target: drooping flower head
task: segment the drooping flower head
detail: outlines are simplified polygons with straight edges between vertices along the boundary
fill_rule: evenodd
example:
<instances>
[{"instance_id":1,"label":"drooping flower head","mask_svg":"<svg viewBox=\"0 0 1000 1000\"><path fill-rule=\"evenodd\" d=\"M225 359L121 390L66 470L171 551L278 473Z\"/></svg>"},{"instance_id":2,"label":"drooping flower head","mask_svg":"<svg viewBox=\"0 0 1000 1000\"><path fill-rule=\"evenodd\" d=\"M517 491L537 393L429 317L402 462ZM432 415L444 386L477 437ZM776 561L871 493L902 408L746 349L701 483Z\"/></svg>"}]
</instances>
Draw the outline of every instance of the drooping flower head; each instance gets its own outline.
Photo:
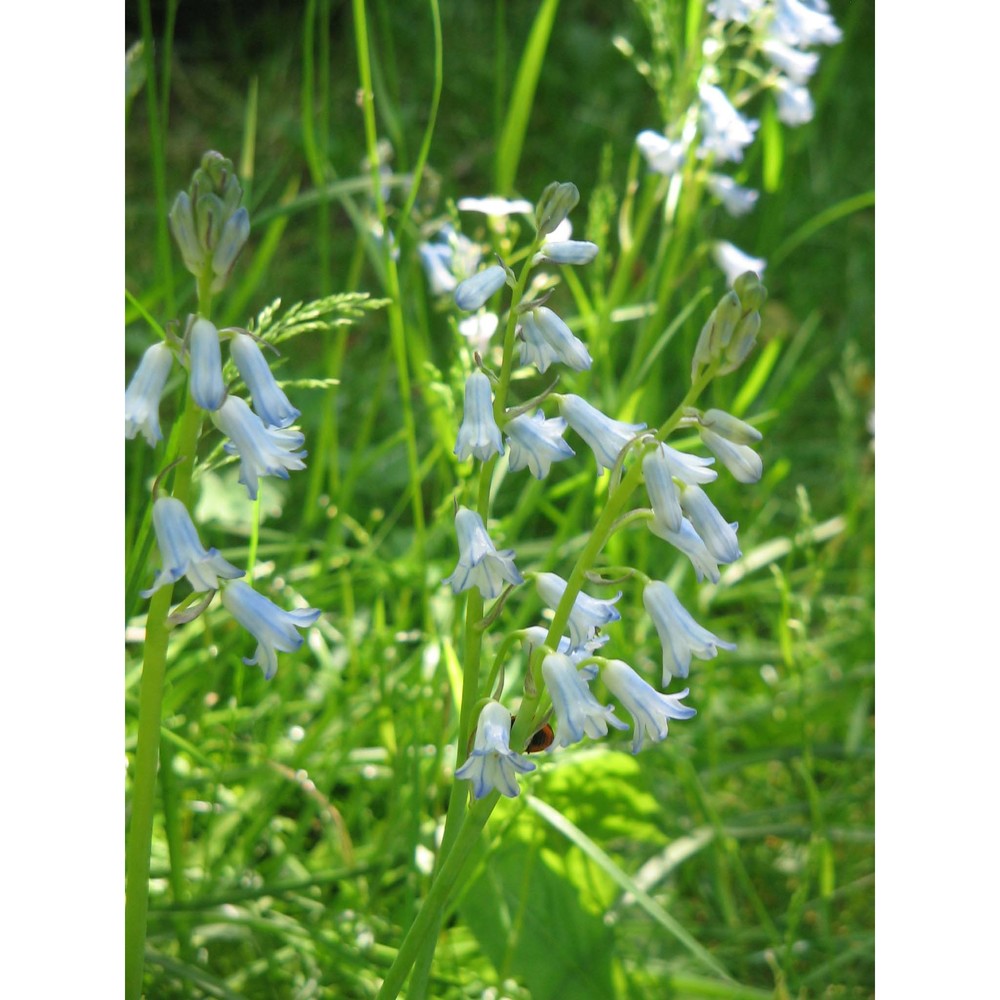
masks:
<instances>
[{"instance_id":1,"label":"drooping flower head","mask_svg":"<svg viewBox=\"0 0 1000 1000\"><path fill-rule=\"evenodd\" d=\"M647 526L652 533L664 539L688 557L693 567L698 581L707 577L712 583L718 583L721 577L717 561L708 550L704 541L687 518L683 518L679 531L672 531L663 523L655 518L647 522Z\"/></svg>"},{"instance_id":2,"label":"drooping flower head","mask_svg":"<svg viewBox=\"0 0 1000 1000\"><path fill-rule=\"evenodd\" d=\"M212 416L213 421L230 440L223 446L228 454L237 454L240 459L239 481L246 487L250 500L256 500L259 477L271 475L286 479L290 470L304 469L306 452L296 450L304 443L304 434L288 429L268 428L243 400L235 396L228 396L225 402Z\"/></svg>"},{"instance_id":3,"label":"drooping flower head","mask_svg":"<svg viewBox=\"0 0 1000 1000\"><path fill-rule=\"evenodd\" d=\"M668 720L682 720L690 718L697 714L695 709L682 705L681 700L688 695L688 688L674 695L663 694L655 690L627 664L620 660L608 660L602 671L602 678L606 686L619 700L633 718L634 730L632 753L638 753L647 737L654 743L666 739L668 732Z\"/></svg>"},{"instance_id":4,"label":"drooping flower head","mask_svg":"<svg viewBox=\"0 0 1000 1000\"><path fill-rule=\"evenodd\" d=\"M165 585L172 584L185 575L195 592L219 589L219 579L231 579L242 576L244 572L225 560L216 548L206 550L199 539L197 531L183 502L175 498L162 496L153 505L153 524L163 568L156 574L152 587L140 593L146 599Z\"/></svg>"},{"instance_id":5,"label":"drooping flower head","mask_svg":"<svg viewBox=\"0 0 1000 1000\"><path fill-rule=\"evenodd\" d=\"M502 591L504 582L514 585L522 583L523 578L514 564L514 549L508 549L498 551L489 536L479 514L465 507L460 507L456 514L455 523L459 547L459 560L453 573L442 582L450 584L455 595L476 586L485 600L496 598Z\"/></svg>"},{"instance_id":6,"label":"drooping flower head","mask_svg":"<svg viewBox=\"0 0 1000 1000\"><path fill-rule=\"evenodd\" d=\"M563 653L557 652L545 656L542 665L542 674L552 701L557 721L554 748L564 747L581 740L585 734L593 739L607 735L609 724L619 729L628 729L627 724L615 717L613 706L602 706L590 691L588 681L594 676L595 670L578 670L573 660Z\"/></svg>"},{"instance_id":7,"label":"drooping flower head","mask_svg":"<svg viewBox=\"0 0 1000 1000\"><path fill-rule=\"evenodd\" d=\"M236 333L230 343L230 354L251 394L254 410L266 426L282 428L290 426L300 415L300 411L291 404L275 380L266 359L254 338L245 333Z\"/></svg>"},{"instance_id":8,"label":"drooping flower head","mask_svg":"<svg viewBox=\"0 0 1000 1000\"><path fill-rule=\"evenodd\" d=\"M575 453L562 437L567 424L563 418L546 419L540 408L534 415L522 414L508 421L504 428L509 444L509 469L513 472L527 467L533 476L541 480L548 474L552 463L573 457Z\"/></svg>"},{"instance_id":9,"label":"drooping flower head","mask_svg":"<svg viewBox=\"0 0 1000 1000\"><path fill-rule=\"evenodd\" d=\"M277 652L296 652L304 640L297 630L313 625L322 611L309 608L285 611L241 580L227 585L222 592L223 604L236 620L257 639L258 645L253 657L242 660L247 665L259 665L266 679L271 679L277 670Z\"/></svg>"},{"instance_id":10,"label":"drooping flower head","mask_svg":"<svg viewBox=\"0 0 1000 1000\"><path fill-rule=\"evenodd\" d=\"M726 175L716 174L710 174L706 181L706 186L713 195L720 200L728 213L734 217L740 217L750 212L757 202L759 195L757 191L742 186Z\"/></svg>"},{"instance_id":11,"label":"drooping flower head","mask_svg":"<svg viewBox=\"0 0 1000 1000\"><path fill-rule=\"evenodd\" d=\"M692 655L702 660L716 657L718 649L734 650L736 646L719 638L697 623L687 611L667 584L656 580L647 583L643 593L643 603L654 624L661 642L663 657L662 686L666 687L674 675L684 678L688 676Z\"/></svg>"},{"instance_id":12,"label":"drooping flower head","mask_svg":"<svg viewBox=\"0 0 1000 1000\"><path fill-rule=\"evenodd\" d=\"M521 363L534 362L540 372L544 372L551 361L559 361L576 371L589 370L592 360L585 346L571 331L558 315L546 307L539 307L525 313L522 317L522 340Z\"/></svg>"},{"instance_id":13,"label":"drooping flower head","mask_svg":"<svg viewBox=\"0 0 1000 1000\"><path fill-rule=\"evenodd\" d=\"M685 139L671 141L663 135L652 130L643 130L637 137L636 142L651 171L671 177L683 166L690 143Z\"/></svg>"},{"instance_id":14,"label":"drooping flower head","mask_svg":"<svg viewBox=\"0 0 1000 1000\"><path fill-rule=\"evenodd\" d=\"M700 117L702 137L699 153L703 156L713 155L718 162L742 162L744 148L751 144L760 122L745 118L733 106L724 92L714 85L702 85L699 90L701 109Z\"/></svg>"},{"instance_id":15,"label":"drooping flower head","mask_svg":"<svg viewBox=\"0 0 1000 1000\"><path fill-rule=\"evenodd\" d=\"M466 380L464 395L465 404L463 418L458 434L454 453L462 462L472 455L484 462L493 455L503 453L503 445L500 431L493 414L493 400L489 378L481 370L474 370Z\"/></svg>"},{"instance_id":16,"label":"drooping flower head","mask_svg":"<svg viewBox=\"0 0 1000 1000\"><path fill-rule=\"evenodd\" d=\"M727 522L702 489L696 485L685 484L680 491L680 502L683 511L715 560L723 565L733 563L740 557L741 553L736 532L737 524Z\"/></svg>"},{"instance_id":17,"label":"drooping flower head","mask_svg":"<svg viewBox=\"0 0 1000 1000\"><path fill-rule=\"evenodd\" d=\"M455 771L456 778L472 781L474 798L481 799L494 790L512 799L520 794L516 776L535 770L535 764L510 749L511 714L500 702L491 700L483 708L478 720L473 749L465 763Z\"/></svg>"},{"instance_id":18,"label":"drooping flower head","mask_svg":"<svg viewBox=\"0 0 1000 1000\"><path fill-rule=\"evenodd\" d=\"M621 591L613 598L604 600L591 597L581 592L577 594L569 618L569 624L572 647L576 648L594 638L597 629L620 619L621 615L613 606L622 596ZM554 611L561 600L567 585L566 581L554 573L543 572L536 575L536 587L543 601Z\"/></svg>"},{"instance_id":19,"label":"drooping flower head","mask_svg":"<svg viewBox=\"0 0 1000 1000\"><path fill-rule=\"evenodd\" d=\"M631 424L612 419L577 395L567 394L559 397L560 409L568 424L581 436L594 452L599 475L606 469L613 468L622 449L633 440L637 432L645 429L646 423Z\"/></svg>"},{"instance_id":20,"label":"drooping flower head","mask_svg":"<svg viewBox=\"0 0 1000 1000\"><path fill-rule=\"evenodd\" d=\"M162 437L159 424L159 403L170 372L173 356L169 347L161 342L153 345L146 350L126 390L125 399L125 438L131 440L140 432L152 448Z\"/></svg>"},{"instance_id":21,"label":"drooping flower head","mask_svg":"<svg viewBox=\"0 0 1000 1000\"><path fill-rule=\"evenodd\" d=\"M217 411L227 396L223 379L220 341L217 328L208 320L199 316L194 322L189 332L190 388L191 394L198 406L209 411Z\"/></svg>"}]
</instances>

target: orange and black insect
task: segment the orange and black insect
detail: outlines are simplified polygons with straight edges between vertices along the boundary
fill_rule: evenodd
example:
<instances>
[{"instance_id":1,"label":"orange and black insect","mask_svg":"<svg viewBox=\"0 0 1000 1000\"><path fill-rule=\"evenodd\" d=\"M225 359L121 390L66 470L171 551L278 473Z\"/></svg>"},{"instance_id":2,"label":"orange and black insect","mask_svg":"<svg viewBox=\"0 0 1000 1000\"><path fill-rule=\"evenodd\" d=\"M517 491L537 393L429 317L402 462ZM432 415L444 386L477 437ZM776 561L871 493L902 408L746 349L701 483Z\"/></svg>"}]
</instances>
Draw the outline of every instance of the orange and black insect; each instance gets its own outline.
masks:
<instances>
[{"instance_id":1,"label":"orange and black insect","mask_svg":"<svg viewBox=\"0 0 1000 1000\"><path fill-rule=\"evenodd\" d=\"M544 723L532 736L529 740L524 752L528 754L541 752L548 748L554 741L554 732L550 724ZM517 715L513 715L511 721L512 729Z\"/></svg>"}]
</instances>

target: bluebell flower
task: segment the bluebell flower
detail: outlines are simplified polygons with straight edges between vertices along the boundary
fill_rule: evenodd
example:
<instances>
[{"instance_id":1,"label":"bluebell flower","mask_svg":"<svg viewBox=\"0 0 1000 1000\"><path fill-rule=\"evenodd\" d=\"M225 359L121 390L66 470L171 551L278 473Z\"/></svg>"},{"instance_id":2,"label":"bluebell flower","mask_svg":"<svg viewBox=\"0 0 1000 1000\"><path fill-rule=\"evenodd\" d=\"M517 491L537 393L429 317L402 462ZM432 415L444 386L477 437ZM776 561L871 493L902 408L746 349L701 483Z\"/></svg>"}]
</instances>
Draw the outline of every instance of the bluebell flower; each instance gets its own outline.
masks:
<instances>
[{"instance_id":1,"label":"bluebell flower","mask_svg":"<svg viewBox=\"0 0 1000 1000\"><path fill-rule=\"evenodd\" d=\"M556 240L547 239L543 244L542 249L534 256L534 262L548 261L553 263L571 265L584 265L590 263L596 256L599 250L597 245L590 241Z\"/></svg>"},{"instance_id":2,"label":"bluebell flower","mask_svg":"<svg viewBox=\"0 0 1000 1000\"><path fill-rule=\"evenodd\" d=\"M584 344L574 336L567 325L553 312L545 307L540 307L523 314L521 331L522 340L521 363L533 361L540 372L544 372L551 361L558 361L577 371L588 370L593 362Z\"/></svg>"},{"instance_id":3,"label":"bluebell flower","mask_svg":"<svg viewBox=\"0 0 1000 1000\"><path fill-rule=\"evenodd\" d=\"M153 345L146 350L126 390L125 397L125 437L130 440L141 432L149 445L154 446L162 437L159 424L159 404L172 364L172 352L166 344L161 342Z\"/></svg>"},{"instance_id":4,"label":"bluebell flower","mask_svg":"<svg viewBox=\"0 0 1000 1000\"><path fill-rule=\"evenodd\" d=\"M712 482L717 479L718 473L711 467L714 463L714 458L702 457L675 449L668 445L661 443L660 452L664 461L672 476L684 483L695 484L704 484Z\"/></svg>"},{"instance_id":5,"label":"bluebell flower","mask_svg":"<svg viewBox=\"0 0 1000 1000\"><path fill-rule=\"evenodd\" d=\"M535 765L523 756L510 749L511 713L497 701L490 700L483 708L478 719L473 749L465 763L455 771L455 778L471 780L474 797L479 800L495 789L510 799L520 794L516 776L535 770Z\"/></svg>"},{"instance_id":6,"label":"bluebell flower","mask_svg":"<svg viewBox=\"0 0 1000 1000\"><path fill-rule=\"evenodd\" d=\"M476 586L485 600L496 598L502 591L504 582L515 585L522 583L524 579L514 565L514 549L497 550L489 536L479 514L465 507L460 507L456 514L455 523L459 547L459 558L455 571L442 582L450 584L455 595Z\"/></svg>"},{"instance_id":7,"label":"bluebell flower","mask_svg":"<svg viewBox=\"0 0 1000 1000\"><path fill-rule=\"evenodd\" d=\"M249 498L254 501L257 497L259 477L271 475L287 479L289 470L305 469L304 459L308 453L296 450L304 444L304 435L298 431L265 427L264 423L240 397L229 396L223 405L212 416L213 421L230 440L223 446L228 454L237 454L241 460L239 480L247 489Z\"/></svg>"},{"instance_id":8,"label":"bluebell flower","mask_svg":"<svg viewBox=\"0 0 1000 1000\"><path fill-rule=\"evenodd\" d=\"M480 246L462 234L455 231L451 225L447 224L440 229L435 240L419 244L418 248L432 294L441 295L451 292L455 289L459 281L473 274L477 268L482 255Z\"/></svg>"},{"instance_id":9,"label":"bluebell flower","mask_svg":"<svg viewBox=\"0 0 1000 1000\"><path fill-rule=\"evenodd\" d=\"M563 418L546 419L543 411L539 409L534 415L522 414L508 421L504 428L509 443L509 469L513 472L527 467L533 476L542 480L548 473L552 463L573 457L575 453L562 437L567 424Z\"/></svg>"},{"instance_id":10,"label":"bluebell flower","mask_svg":"<svg viewBox=\"0 0 1000 1000\"><path fill-rule=\"evenodd\" d=\"M680 491L680 500L682 509L714 559L721 564L730 564L740 557L741 553L736 532L738 525L728 523L701 488L696 485L684 484Z\"/></svg>"},{"instance_id":11,"label":"bluebell flower","mask_svg":"<svg viewBox=\"0 0 1000 1000\"><path fill-rule=\"evenodd\" d=\"M509 199L497 196L488 196L484 197L464 197L458 200L457 207L460 211L470 211L484 214L492 218L501 218L516 214L532 215L533 209L532 203L524 199Z\"/></svg>"},{"instance_id":12,"label":"bluebell flower","mask_svg":"<svg viewBox=\"0 0 1000 1000\"><path fill-rule=\"evenodd\" d=\"M567 394L559 397L561 411L570 426L581 436L594 452L599 476L606 469L613 468L622 449L633 440L637 432L645 429L646 423L630 424L610 418L578 396Z\"/></svg>"},{"instance_id":13,"label":"bluebell flower","mask_svg":"<svg viewBox=\"0 0 1000 1000\"><path fill-rule=\"evenodd\" d=\"M790 127L796 127L806 124L814 118L814 105L811 95L806 87L792 82L780 76L774 83L774 89L776 97L778 119Z\"/></svg>"},{"instance_id":14,"label":"bluebell flower","mask_svg":"<svg viewBox=\"0 0 1000 1000\"><path fill-rule=\"evenodd\" d=\"M712 583L718 583L721 577L717 561L707 547L704 541L687 518L682 519L679 531L672 531L655 517L647 522L647 526L652 533L664 539L688 557L693 566L698 582L707 577Z\"/></svg>"},{"instance_id":15,"label":"bluebell flower","mask_svg":"<svg viewBox=\"0 0 1000 1000\"><path fill-rule=\"evenodd\" d=\"M266 679L271 679L277 670L277 652L296 652L302 644L303 638L297 630L311 626L318 618L322 611L309 608L285 611L242 581L235 581L222 589L222 602L235 619L257 639L258 645L253 657L242 659L246 665L259 665Z\"/></svg>"},{"instance_id":16,"label":"bluebell flower","mask_svg":"<svg viewBox=\"0 0 1000 1000\"><path fill-rule=\"evenodd\" d=\"M690 143L684 139L670 141L663 135L652 130L643 130L637 137L636 142L649 167L653 172L669 176L675 174L684 164Z\"/></svg>"},{"instance_id":17,"label":"bluebell flower","mask_svg":"<svg viewBox=\"0 0 1000 1000\"><path fill-rule=\"evenodd\" d=\"M770 29L774 36L790 45L802 45L823 44L830 45L838 43L843 36L831 15L822 10L817 10L797 0L776 0L776 10Z\"/></svg>"},{"instance_id":18,"label":"bluebell flower","mask_svg":"<svg viewBox=\"0 0 1000 1000\"><path fill-rule=\"evenodd\" d=\"M620 660L608 660L602 671L602 678L606 687L615 695L633 718L634 730L632 753L638 753L647 737L654 743L666 739L668 734L668 720L682 720L690 718L697 714L695 709L682 705L681 700L688 695L688 688L674 695L659 693L645 681L627 664Z\"/></svg>"},{"instance_id":19,"label":"bluebell flower","mask_svg":"<svg viewBox=\"0 0 1000 1000\"><path fill-rule=\"evenodd\" d=\"M620 619L621 615L613 606L622 596L621 591L612 599L597 599L581 592L576 595L569 617L568 623L572 648L576 648L593 639L597 629ZM543 601L552 609L556 609L565 591L567 582L554 573L544 572L536 574L536 587Z\"/></svg>"},{"instance_id":20,"label":"bluebell flower","mask_svg":"<svg viewBox=\"0 0 1000 1000\"><path fill-rule=\"evenodd\" d=\"M642 460L643 476L655 519L672 531L679 531L683 515L680 505L678 488L674 481L669 463L666 456L666 445L659 443L656 447L645 455Z\"/></svg>"},{"instance_id":21,"label":"bluebell flower","mask_svg":"<svg viewBox=\"0 0 1000 1000\"><path fill-rule=\"evenodd\" d=\"M531 312L522 315L522 320L518 328L518 337L520 342L519 353L520 364L525 365L533 364L540 373L544 373L552 363L558 362L560 359L553 347L545 337L541 328L534 318Z\"/></svg>"},{"instance_id":22,"label":"bluebell flower","mask_svg":"<svg viewBox=\"0 0 1000 1000\"><path fill-rule=\"evenodd\" d=\"M709 174L706 181L706 185L711 193L722 202L725 209L732 217L740 217L750 212L757 202L759 195L757 191L742 186L726 175L716 174Z\"/></svg>"},{"instance_id":23,"label":"bluebell flower","mask_svg":"<svg viewBox=\"0 0 1000 1000\"><path fill-rule=\"evenodd\" d=\"M266 426L282 428L289 426L300 416L300 411L291 404L275 380L266 359L254 338L244 333L236 333L230 342L230 354L251 394L254 410Z\"/></svg>"},{"instance_id":24,"label":"bluebell flower","mask_svg":"<svg viewBox=\"0 0 1000 1000\"><path fill-rule=\"evenodd\" d=\"M742 162L744 148L752 143L759 121L746 119L735 109L723 91L713 85L702 85L699 90L702 139L699 152L702 156L713 155L718 162Z\"/></svg>"},{"instance_id":25,"label":"bluebell flower","mask_svg":"<svg viewBox=\"0 0 1000 1000\"><path fill-rule=\"evenodd\" d=\"M454 453L462 462L472 455L484 462L493 455L503 453L503 445L500 431L494 416L492 394L489 378L481 370L475 370L467 377L464 393L465 402L463 420L458 433Z\"/></svg>"},{"instance_id":26,"label":"bluebell flower","mask_svg":"<svg viewBox=\"0 0 1000 1000\"><path fill-rule=\"evenodd\" d=\"M803 52L789 45L777 38L770 37L765 39L761 46L762 52L776 68L782 72L793 82L800 85L806 84L818 67L819 61L819 54L812 52Z\"/></svg>"},{"instance_id":27,"label":"bluebell flower","mask_svg":"<svg viewBox=\"0 0 1000 1000\"><path fill-rule=\"evenodd\" d=\"M557 723L553 748L564 747L581 740L585 734L593 739L607 735L609 724L619 729L627 729L628 725L615 717L613 706L602 706L590 691L587 681L595 676L592 670L579 671L571 658L563 653L556 652L545 656L542 665L542 674L556 715Z\"/></svg>"},{"instance_id":28,"label":"bluebell flower","mask_svg":"<svg viewBox=\"0 0 1000 1000\"><path fill-rule=\"evenodd\" d=\"M711 252L714 260L726 276L728 284L732 286L739 277L747 272L754 272L758 277L762 278L767 265L766 259L760 258L755 258L745 253L729 241L717 241L713 243Z\"/></svg>"},{"instance_id":29,"label":"bluebell flower","mask_svg":"<svg viewBox=\"0 0 1000 1000\"><path fill-rule=\"evenodd\" d=\"M147 598L164 585L173 584L183 576L187 578L195 592L219 589L219 579L230 579L243 576L244 572L225 560L216 548L206 550L202 544L186 507L180 500L165 496L157 498L153 507L153 524L163 568L156 574L152 588L141 592L142 598Z\"/></svg>"},{"instance_id":30,"label":"bluebell flower","mask_svg":"<svg viewBox=\"0 0 1000 1000\"><path fill-rule=\"evenodd\" d=\"M762 475L763 467L761 458L749 445L761 440L762 436L755 428L723 411L712 409L700 415L698 430L703 442L722 462L738 482L750 484L759 481Z\"/></svg>"},{"instance_id":31,"label":"bluebell flower","mask_svg":"<svg viewBox=\"0 0 1000 1000\"><path fill-rule=\"evenodd\" d=\"M488 267L461 282L457 287L454 294L454 300L459 309L464 311L473 312L479 309L507 282L507 270L501 265L497 264Z\"/></svg>"},{"instance_id":32,"label":"bluebell flower","mask_svg":"<svg viewBox=\"0 0 1000 1000\"><path fill-rule=\"evenodd\" d=\"M588 639L578 646L574 646L569 636L562 636L557 645L557 652L567 655L575 664L589 657L611 640L609 635L603 634ZM524 640L525 652L530 656L533 649L545 644L549 629L542 626L531 626L521 630ZM589 675L591 668L586 668Z\"/></svg>"},{"instance_id":33,"label":"bluebell flower","mask_svg":"<svg viewBox=\"0 0 1000 1000\"><path fill-rule=\"evenodd\" d=\"M711 0L706 7L716 20L731 21L738 23L749 23L753 15L763 7L765 0Z\"/></svg>"},{"instance_id":34,"label":"bluebell flower","mask_svg":"<svg viewBox=\"0 0 1000 1000\"><path fill-rule=\"evenodd\" d=\"M458 281L450 269L453 254L451 249L446 243L438 242L425 242L418 245L418 250L430 288L431 294L439 296L451 292L456 288Z\"/></svg>"},{"instance_id":35,"label":"bluebell flower","mask_svg":"<svg viewBox=\"0 0 1000 1000\"><path fill-rule=\"evenodd\" d=\"M722 640L697 623L687 611L667 584L653 580L646 585L643 592L643 603L654 624L660 639L662 648L662 685L666 688L674 674L684 679L688 676L692 655L703 660L715 658L718 649L734 650L737 645Z\"/></svg>"},{"instance_id":36,"label":"bluebell flower","mask_svg":"<svg viewBox=\"0 0 1000 1000\"><path fill-rule=\"evenodd\" d=\"M220 341L217 329L209 320L199 317L194 322L189 333L190 391L197 405L203 409L210 411L217 411L226 398L226 391L223 379Z\"/></svg>"},{"instance_id":37,"label":"bluebell flower","mask_svg":"<svg viewBox=\"0 0 1000 1000\"><path fill-rule=\"evenodd\" d=\"M499 318L494 312L481 311L464 318L458 324L458 331L466 340L470 349L475 352L484 355L499 324Z\"/></svg>"}]
</instances>

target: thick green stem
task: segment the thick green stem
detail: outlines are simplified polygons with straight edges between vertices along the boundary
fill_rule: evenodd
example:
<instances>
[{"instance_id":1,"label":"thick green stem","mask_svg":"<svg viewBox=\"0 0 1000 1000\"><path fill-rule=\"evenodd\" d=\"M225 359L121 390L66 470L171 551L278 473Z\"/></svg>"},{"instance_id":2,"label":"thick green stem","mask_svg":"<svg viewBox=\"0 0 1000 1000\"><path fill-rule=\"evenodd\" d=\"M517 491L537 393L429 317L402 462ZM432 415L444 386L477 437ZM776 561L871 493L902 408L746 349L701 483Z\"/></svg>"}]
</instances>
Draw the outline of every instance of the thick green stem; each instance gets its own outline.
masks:
<instances>
[{"instance_id":1,"label":"thick green stem","mask_svg":"<svg viewBox=\"0 0 1000 1000\"><path fill-rule=\"evenodd\" d=\"M499 793L495 792L471 806L454 841L452 848L433 881L427 896L407 934L377 996L377 1000L390 1000L398 996L409 971L432 931L436 932L453 888L462 874L481 833L499 798Z\"/></svg>"}]
</instances>

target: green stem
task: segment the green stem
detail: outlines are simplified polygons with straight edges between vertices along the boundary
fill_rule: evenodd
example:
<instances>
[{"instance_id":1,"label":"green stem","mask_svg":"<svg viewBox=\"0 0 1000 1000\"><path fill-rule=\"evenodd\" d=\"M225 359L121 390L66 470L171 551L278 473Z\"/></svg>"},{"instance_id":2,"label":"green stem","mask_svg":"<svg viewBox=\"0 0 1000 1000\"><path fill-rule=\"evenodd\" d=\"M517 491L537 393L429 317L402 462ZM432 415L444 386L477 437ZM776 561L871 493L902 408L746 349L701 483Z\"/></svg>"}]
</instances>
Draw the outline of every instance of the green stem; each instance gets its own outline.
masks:
<instances>
[{"instance_id":1,"label":"green stem","mask_svg":"<svg viewBox=\"0 0 1000 1000\"><path fill-rule=\"evenodd\" d=\"M456 837L451 850L434 880L417 916L406 935L377 996L377 1000L391 1000L399 995L407 975L432 931L437 929L454 886L464 870L481 832L499 799L499 793L493 792L470 808Z\"/></svg>"},{"instance_id":2,"label":"green stem","mask_svg":"<svg viewBox=\"0 0 1000 1000\"><path fill-rule=\"evenodd\" d=\"M164 586L152 596L147 618L140 689L137 740L133 771L131 820L126 848L126 906L125 910L126 1000L137 1000L141 997L149 895L149 874L163 699L165 684L169 629L168 618L173 590L173 586ZM194 458L201 429L202 415L189 392L181 419L176 455L182 457L174 472L172 496L188 505L194 468ZM206 272L199 281L199 300L207 317L211 302L210 292L211 274Z\"/></svg>"}]
</instances>

